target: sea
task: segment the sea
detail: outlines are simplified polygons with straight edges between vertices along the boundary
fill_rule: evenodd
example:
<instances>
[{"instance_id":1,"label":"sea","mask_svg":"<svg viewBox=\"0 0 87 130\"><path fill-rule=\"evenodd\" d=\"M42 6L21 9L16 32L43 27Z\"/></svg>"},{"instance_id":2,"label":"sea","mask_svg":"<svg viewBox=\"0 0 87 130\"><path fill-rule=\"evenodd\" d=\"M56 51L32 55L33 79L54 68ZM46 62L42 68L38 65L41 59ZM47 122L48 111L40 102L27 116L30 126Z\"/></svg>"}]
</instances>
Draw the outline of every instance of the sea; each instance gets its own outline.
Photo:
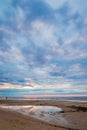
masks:
<instances>
[{"instance_id":1,"label":"sea","mask_svg":"<svg viewBox=\"0 0 87 130\"><path fill-rule=\"evenodd\" d=\"M82 97L78 96L80 97L35 97L37 98L33 97L35 98L31 97L33 98L29 97L31 98L27 97L29 98L23 97L0 97L0 99L4 99L13 100L47 100L60 101L64 101L77 102L87 102L87 96L80 96Z\"/></svg>"}]
</instances>

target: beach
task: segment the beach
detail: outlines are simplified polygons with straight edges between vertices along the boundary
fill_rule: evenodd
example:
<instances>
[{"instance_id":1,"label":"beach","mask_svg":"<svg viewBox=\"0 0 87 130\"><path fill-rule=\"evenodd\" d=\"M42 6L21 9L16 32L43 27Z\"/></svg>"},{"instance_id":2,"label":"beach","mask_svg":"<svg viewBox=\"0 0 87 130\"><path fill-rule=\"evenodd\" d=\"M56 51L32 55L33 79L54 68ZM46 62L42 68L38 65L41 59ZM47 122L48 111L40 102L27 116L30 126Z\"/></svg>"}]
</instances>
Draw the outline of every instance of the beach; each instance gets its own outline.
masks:
<instances>
[{"instance_id":1,"label":"beach","mask_svg":"<svg viewBox=\"0 0 87 130\"><path fill-rule=\"evenodd\" d=\"M54 101L48 100L50 101L42 100L44 101L40 100L0 100L0 106L2 106L7 104L9 106L13 106L14 109L16 105L17 106L25 106L29 105L40 106L52 106L57 107L62 109L62 111L58 114L60 114L59 118L62 117L69 123L66 125L65 125L62 123L49 122L43 121L39 119L35 118L31 116L22 114L16 111L11 111L4 109L0 108L0 130L40 130L38 129L43 130L87 130L87 103L85 102L78 102L58 101ZM55 115L54 116L55 118Z\"/></svg>"}]
</instances>

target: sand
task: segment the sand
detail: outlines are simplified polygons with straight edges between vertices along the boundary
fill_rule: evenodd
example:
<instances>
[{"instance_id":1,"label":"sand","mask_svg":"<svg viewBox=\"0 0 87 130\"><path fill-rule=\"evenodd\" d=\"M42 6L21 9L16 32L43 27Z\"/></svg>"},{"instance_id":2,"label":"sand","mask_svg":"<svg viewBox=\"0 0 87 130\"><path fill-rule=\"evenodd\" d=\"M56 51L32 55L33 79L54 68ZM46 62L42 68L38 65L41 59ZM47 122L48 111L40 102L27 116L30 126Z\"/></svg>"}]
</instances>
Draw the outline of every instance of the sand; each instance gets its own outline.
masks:
<instances>
[{"instance_id":1,"label":"sand","mask_svg":"<svg viewBox=\"0 0 87 130\"><path fill-rule=\"evenodd\" d=\"M62 126L59 124L54 124L50 123L50 124L28 116L25 116L16 112L11 112L0 109L0 130L87 130L87 103L73 102L54 101L36 101L32 100L34 101L25 100L27 101L23 100L0 100L0 104L4 104L6 103L10 105L37 105L50 106L54 106L62 108L62 113L61 113L64 118L70 123L70 125L64 128L64 126Z\"/></svg>"}]
</instances>

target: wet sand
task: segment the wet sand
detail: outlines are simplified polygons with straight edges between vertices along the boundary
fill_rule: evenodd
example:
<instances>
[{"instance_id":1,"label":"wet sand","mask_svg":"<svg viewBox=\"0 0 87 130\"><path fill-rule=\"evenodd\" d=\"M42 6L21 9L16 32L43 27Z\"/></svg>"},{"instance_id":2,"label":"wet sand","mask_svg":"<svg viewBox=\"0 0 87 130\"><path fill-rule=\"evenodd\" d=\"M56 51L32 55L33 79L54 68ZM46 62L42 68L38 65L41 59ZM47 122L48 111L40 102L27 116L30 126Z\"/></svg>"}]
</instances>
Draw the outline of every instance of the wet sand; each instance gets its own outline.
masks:
<instances>
[{"instance_id":1,"label":"wet sand","mask_svg":"<svg viewBox=\"0 0 87 130\"><path fill-rule=\"evenodd\" d=\"M46 106L55 106L61 108L63 110L60 114L70 123L70 125L64 128L64 126L62 126L59 124L46 123L46 122L38 120L38 119L33 118L29 116L25 116L16 112L12 112L6 111L1 109L0 112L0 130L40 130L38 129L43 130L87 130L87 103L73 102L54 101L38 101L32 100L34 101L26 100L27 101L23 100L0 100L0 104L16 105L29 105Z\"/></svg>"}]
</instances>

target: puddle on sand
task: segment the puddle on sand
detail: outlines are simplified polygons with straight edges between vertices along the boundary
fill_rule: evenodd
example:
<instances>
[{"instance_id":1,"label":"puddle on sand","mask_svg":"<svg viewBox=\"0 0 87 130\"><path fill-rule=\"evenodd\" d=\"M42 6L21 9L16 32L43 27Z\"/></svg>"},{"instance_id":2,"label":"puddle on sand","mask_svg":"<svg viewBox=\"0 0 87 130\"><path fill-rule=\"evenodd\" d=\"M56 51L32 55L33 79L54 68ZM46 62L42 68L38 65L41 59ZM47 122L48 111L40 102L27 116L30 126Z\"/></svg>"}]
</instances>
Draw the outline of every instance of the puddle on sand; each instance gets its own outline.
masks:
<instances>
[{"instance_id":1,"label":"puddle on sand","mask_svg":"<svg viewBox=\"0 0 87 130\"><path fill-rule=\"evenodd\" d=\"M6 106L2 105L4 106L0 106L0 108L11 111L16 111L24 115L27 115L28 117L28 115L35 118L49 123L57 125L66 126L68 125L68 121L67 123L66 119L59 113L63 110L61 108L50 106L37 106L33 105L21 106L8 106L4 105Z\"/></svg>"}]
</instances>

